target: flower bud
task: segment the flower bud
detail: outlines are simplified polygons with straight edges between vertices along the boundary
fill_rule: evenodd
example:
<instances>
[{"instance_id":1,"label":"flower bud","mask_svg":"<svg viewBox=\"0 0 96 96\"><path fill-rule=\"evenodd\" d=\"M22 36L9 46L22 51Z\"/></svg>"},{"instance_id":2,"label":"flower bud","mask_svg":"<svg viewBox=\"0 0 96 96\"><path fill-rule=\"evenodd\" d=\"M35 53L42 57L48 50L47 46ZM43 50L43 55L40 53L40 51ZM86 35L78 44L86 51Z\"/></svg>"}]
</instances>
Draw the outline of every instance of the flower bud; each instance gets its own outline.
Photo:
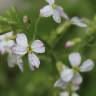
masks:
<instances>
[{"instance_id":1,"label":"flower bud","mask_svg":"<svg viewBox=\"0 0 96 96\"><path fill-rule=\"evenodd\" d=\"M30 23L29 17L26 15L24 16L23 17L23 23L26 24Z\"/></svg>"}]
</instances>

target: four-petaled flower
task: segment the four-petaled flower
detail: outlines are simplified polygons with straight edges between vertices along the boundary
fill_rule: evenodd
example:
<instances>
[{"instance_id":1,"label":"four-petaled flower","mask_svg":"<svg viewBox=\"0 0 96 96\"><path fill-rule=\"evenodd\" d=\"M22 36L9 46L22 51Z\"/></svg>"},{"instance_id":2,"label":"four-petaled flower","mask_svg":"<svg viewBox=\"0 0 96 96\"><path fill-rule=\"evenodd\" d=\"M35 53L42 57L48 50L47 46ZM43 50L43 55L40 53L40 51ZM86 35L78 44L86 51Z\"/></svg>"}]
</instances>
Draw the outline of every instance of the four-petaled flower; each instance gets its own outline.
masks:
<instances>
[{"instance_id":1,"label":"four-petaled flower","mask_svg":"<svg viewBox=\"0 0 96 96\"><path fill-rule=\"evenodd\" d=\"M23 56L24 55L28 53L28 55L29 65L32 70L34 70L35 66L37 68L39 68L40 62L39 58L34 54L37 53L44 53L45 52L45 48L43 43L39 40L37 40L33 41L29 46L27 39L27 38L25 34L21 33L22 34L17 34L16 40L16 44L17 43L13 49L13 51L15 54Z\"/></svg>"},{"instance_id":2,"label":"four-petaled flower","mask_svg":"<svg viewBox=\"0 0 96 96\"><path fill-rule=\"evenodd\" d=\"M60 96L80 96L75 92L78 91L80 89L79 85L72 82L73 81L69 82L65 82L61 79L60 79L56 81L54 85L54 86L62 89L64 91L60 93Z\"/></svg>"},{"instance_id":3,"label":"four-petaled flower","mask_svg":"<svg viewBox=\"0 0 96 96\"><path fill-rule=\"evenodd\" d=\"M40 10L40 15L44 17L47 17L52 16L54 20L56 23L60 23L61 21L61 17L63 17L63 18L68 20L69 18L65 12L64 12L62 7L55 4L55 0L46 0L46 2L50 5L48 5L44 7Z\"/></svg>"},{"instance_id":4,"label":"four-petaled flower","mask_svg":"<svg viewBox=\"0 0 96 96\"><path fill-rule=\"evenodd\" d=\"M87 72L91 71L94 67L94 64L92 60L90 59L86 59L88 60L84 61L82 65L80 65L81 61L81 57L79 53L77 52L73 52L75 53L71 53L69 56L69 60L71 64L72 68L72 69L67 67L66 66L62 72L61 70L61 77L63 81L68 82L72 80L73 78L73 82L77 83L76 82L78 83L76 84L81 84L83 80L83 79L79 73L80 72Z\"/></svg>"}]
</instances>

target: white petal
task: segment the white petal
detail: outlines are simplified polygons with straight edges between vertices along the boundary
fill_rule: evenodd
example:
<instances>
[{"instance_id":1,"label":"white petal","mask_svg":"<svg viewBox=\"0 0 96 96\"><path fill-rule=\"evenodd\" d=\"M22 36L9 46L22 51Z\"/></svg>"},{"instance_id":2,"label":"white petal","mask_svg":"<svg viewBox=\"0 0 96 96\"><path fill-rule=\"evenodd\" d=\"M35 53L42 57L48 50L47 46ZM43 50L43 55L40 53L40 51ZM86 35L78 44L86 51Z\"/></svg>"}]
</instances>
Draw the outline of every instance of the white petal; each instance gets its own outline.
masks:
<instances>
[{"instance_id":1,"label":"white petal","mask_svg":"<svg viewBox=\"0 0 96 96\"><path fill-rule=\"evenodd\" d=\"M83 20L78 18L78 17L73 17L71 20L72 24L73 24L80 27L87 27L87 25L82 21Z\"/></svg>"},{"instance_id":2,"label":"white petal","mask_svg":"<svg viewBox=\"0 0 96 96\"><path fill-rule=\"evenodd\" d=\"M19 68L21 71L22 73L24 68L23 67L23 62L21 58L17 58L17 64Z\"/></svg>"},{"instance_id":3,"label":"white petal","mask_svg":"<svg viewBox=\"0 0 96 96\"><path fill-rule=\"evenodd\" d=\"M43 42L42 42L39 40L35 40L32 44L32 46L31 47L33 52L40 53L44 53L45 52L45 48Z\"/></svg>"},{"instance_id":4,"label":"white petal","mask_svg":"<svg viewBox=\"0 0 96 96\"><path fill-rule=\"evenodd\" d=\"M21 46L26 46L27 48L28 45L27 38L25 34L21 33L22 34L17 34L16 41L17 44Z\"/></svg>"},{"instance_id":5,"label":"white petal","mask_svg":"<svg viewBox=\"0 0 96 96\"><path fill-rule=\"evenodd\" d=\"M32 70L35 68L39 68L40 62L39 58L33 53L32 53L28 55L29 65Z\"/></svg>"},{"instance_id":6,"label":"white petal","mask_svg":"<svg viewBox=\"0 0 96 96\"><path fill-rule=\"evenodd\" d=\"M64 11L62 7L61 6L57 6L56 10L57 10L61 17L62 17L67 20L69 19L69 18L65 12Z\"/></svg>"},{"instance_id":7,"label":"white petal","mask_svg":"<svg viewBox=\"0 0 96 96\"><path fill-rule=\"evenodd\" d=\"M60 96L69 96L69 92L65 91L66 92L62 92L61 91Z\"/></svg>"},{"instance_id":8,"label":"white petal","mask_svg":"<svg viewBox=\"0 0 96 96\"><path fill-rule=\"evenodd\" d=\"M54 86L59 88L66 89L67 85L67 83L60 79L56 81L54 85Z\"/></svg>"},{"instance_id":9,"label":"white petal","mask_svg":"<svg viewBox=\"0 0 96 96\"><path fill-rule=\"evenodd\" d=\"M13 31L9 32L4 35L7 37L9 37L13 36Z\"/></svg>"},{"instance_id":10,"label":"white petal","mask_svg":"<svg viewBox=\"0 0 96 96\"><path fill-rule=\"evenodd\" d=\"M72 96L80 96L76 93L72 93Z\"/></svg>"},{"instance_id":11,"label":"white petal","mask_svg":"<svg viewBox=\"0 0 96 96\"><path fill-rule=\"evenodd\" d=\"M55 9L52 16L55 22L57 23L61 23L61 18L59 12L56 10Z\"/></svg>"},{"instance_id":12,"label":"white petal","mask_svg":"<svg viewBox=\"0 0 96 96\"><path fill-rule=\"evenodd\" d=\"M68 68L64 68L64 69L61 73L61 78L64 82L68 82L72 79L74 74L73 72L74 71Z\"/></svg>"},{"instance_id":13,"label":"white petal","mask_svg":"<svg viewBox=\"0 0 96 96\"><path fill-rule=\"evenodd\" d=\"M55 3L55 0L45 0L51 5Z\"/></svg>"},{"instance_id":14,"label":"white petal","mask_svg":"<svg viewBox=\"0 0 96 96\"><path fill-rule=\"evenodd\" d=\"M81 88L80 87L79 85L74 85L73 83L72 87L72 91L77 91Z\"/></svg>"},{"instance_id":15,"label":"white petal","mask_svg":"<svg viewBox=\"0 0 96 96\"><path fill-rule=\"evenodd\" d=\"M79 53L77 52L73 52L75 53L71 53L69 56L69 60L72 66L75 67L79 66L81 62L81 57Z\"/></svg>"},{"instance_id":16,"label":"white petal","mask_svg":"<svg viewBox=\"0 0 96 96\"><path fill-rule=\"evenodd\" d=\"M87 60L81 65L80 70L82 72L86 72L91 71L94 67L95 66L93 61L89 59Z\"/></svg>"},{"instance_id":17,"label":"white petal","mask_svg":"<svg viewBox=\"0 0 96 96\"><path fill-rule=\"evenodd\" d=\"M16 62L15 58L12 54L8 54L8 65L11 69L12 68L15 66L15 62Z\"/></svg>"},{"instance_id":18,"label":"white petal","mask_svg":"<svg viewBox=\"0 0 96 96\"><path fill-rule=\"evenodd\" d=\"M16 63L22 72L23 72L23 62L20 56L14 54L10 52L8 58L8 66L12 68L15 67Z\"/></svg>"},{"instance_id":19,"label":"white petal","mask_svg":"<svg viewBox=\"0 0 96 96\"><path fill-rule=\"evenodd\" d=\"M24 55L28 52L27 51L26 47L20 46L16 46L12 48L13 53L17 54L18 55Z\"/></svg>"},{"instance_id":20,"label":"white petal","mask_svg":"<svg viewBox=\"0 0 96 96\"><path fill-rule=\"evenodd\" d=\"M83 79L79 73L75 73L73 79L72 78L72 83L76 85L80 85L83 81Z\"/></svg>"},{"instance_id":21,"label":"white petal","mask_svg":"<svg viewBox=\"0 0 96 96\"><path fill-rule=\"evenodd\" d=\"M40 10L40 15L44 17L49 17L53 14L53 10L51 6L48 5L44 7Z\"/></svg>"},{"instance_id":22,"label":"white petal","mask_svg":"<svg viewBox=\"0 0 96 96\"><path fill-rule=\"evenodd\" d=\"M7 45L5 45L9 48L13 47L15 44L16 43L12 40L8 40Z\"/></svg>"}]
</instances>

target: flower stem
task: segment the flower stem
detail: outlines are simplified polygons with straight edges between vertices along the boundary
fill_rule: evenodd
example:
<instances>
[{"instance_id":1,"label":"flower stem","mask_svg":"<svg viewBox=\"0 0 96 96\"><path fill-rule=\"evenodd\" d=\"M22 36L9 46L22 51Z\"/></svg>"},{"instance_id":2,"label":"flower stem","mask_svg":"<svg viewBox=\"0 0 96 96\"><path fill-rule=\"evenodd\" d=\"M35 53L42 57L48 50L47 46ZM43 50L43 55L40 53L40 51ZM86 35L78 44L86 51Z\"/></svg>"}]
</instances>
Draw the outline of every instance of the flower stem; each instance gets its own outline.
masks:
<instances>
[{"instance_id":1,"label":"flower stem","mask_svg":"<svg viewBox=\"0 0 96 96\"><path fill-rule=\"evenodd\" d=\"M35 39L37 34L37 30L38 24L41 18L40 16L39 16L36 21L35 25L34 26L33 39L34 41Z\"/></svg>"}]
</instances>

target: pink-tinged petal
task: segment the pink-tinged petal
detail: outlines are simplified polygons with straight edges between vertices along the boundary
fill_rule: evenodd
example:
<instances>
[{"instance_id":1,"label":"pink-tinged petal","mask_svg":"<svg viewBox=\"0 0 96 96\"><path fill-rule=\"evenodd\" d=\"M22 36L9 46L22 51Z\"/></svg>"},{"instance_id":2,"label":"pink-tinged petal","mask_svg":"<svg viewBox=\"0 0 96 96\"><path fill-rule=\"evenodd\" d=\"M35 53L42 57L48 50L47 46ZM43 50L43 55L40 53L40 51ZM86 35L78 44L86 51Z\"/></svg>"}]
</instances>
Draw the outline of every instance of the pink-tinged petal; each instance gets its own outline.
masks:
<instances>
[{"instance_id":1,"label":"pink-tinged petal","mask_svg":"<svg viewBox=\"0 0 96 96\"><path fill-rule=\"evenodd\" d=\"M35 40L35 42L34 40L31 46L33 52L40 53L44 53L45 51L45 47L42 41L39 40Z\"/></svg>"},{"instance_id":2,"label":"pink-tinged petal","mask_svg":"<svg viewBox=\"0 0 96 96\"><path fill-rule=\"evenodd\" d=\"M27 51L26 47L20 46L16 46L12 48L13 53L19 55L24 55L28 52Z\"/></svg>"},{"instance_id":3,"label":"pink-tinged petal","mask_svg":"<svg viewBox=\"0 0 96 96\"><path fill-rule=\"evenodd\" d=\"M46 2L47 2L51 5L55 3L55 0L46 0Z\"/></svg>"},{"instance_id":4,"label":"pink-tinged petal","mask_svg":"<svg viewBox=\"0 0 96 96\"><path fill-rule=\"evenodd\" d=\"M83 72L87 72L91 71L94 67L95 66L94 62L90 59L86 60L80 67L80 71Z\"/></svg>"},{"instance_id":5,"label":"pink-tinged petal","mask_svg":"<svg viewBox=\"0 0 96 96\"><path fill-rule=\"evenodd\" d=\"M74 74L73 70L68 68L64 68L63 72L62 70L61 72L60 76L61 74L61 78L64 82L68 82L71 81L74 75Z\"/></svg>"},{"instance_id":6,"label":"pink-tinged petal","mask_svg":"<svg viewBox=\"0 0 96 96\"><path fill-rule=\"evenodd\" d=\"M53 14L53 10L51 6L48 5L44 7L40 10L40 15L44 17L49 17Z\"/></svg>"},{"instance_id":7,"label":"pink-tinged petal","mask_svg":"<svg viewBox=\"0 0 96 96\"><path fill-rule=\"evenodd\" d=\"M83 82L83 78L82 77L79 73L75 73L73 79L72 78L72 83L75 85L79 85Z\"/></svg>"},{"instance_id":8,"label":"pink-tinged petal","mask_svg":"<svg viewBox=\"0 0 96 96\"><path fill-rule=\"evenodd\" d=\"M29 53L31 54L28 54L29 65L32 70L34 70L34 68L39 68L40 62L39 58L33 53Z\"/></svg>"},{"instance_id":9,"label":"pink-tinged petal","mask_svg":"<svg viewBox=\"0 0 96 96\"><path fill-rule=\"evenodd\" d=\"M69 18L67 14L66 14L61 6L57 6L56 10L57 10L61 17L62 17L67 20L69 20Z\"/></svg>"},{"instance_id":10,"label":"pink-tinged petal","mask_svg":"<svg viewBox=\"0 0 96 96\"><path fill-rule=\"evenodd\" d=\"M72 66L75 67L79 66L81 62L81 57L79 53L77 52L73 52L75 53L71 53L69 56L69 60Z\"/></svg>"},{"instance_id":11,"label":"pink-tinged petal","mask_svg":"<svg viewBox=\"0 0 96 96\"><path fill-rule=\"evenodd\" d=\"M56 23L61 23L61 17L58 11L56 10L55 9L52 15L53 18Z\"/></svg>"},{"instance_id":12,"label":"pink-tinged petal","mask_svg":"<svg viewBox=\"0 0 96 96\"><path fill-rule=\"evenodd\" d=\"M17 33L16 42L19 46L23 46L28 47L28 43L27 38L25 34L21 33L22 34L18 34Z\"/></svg>"}]
</instances>

